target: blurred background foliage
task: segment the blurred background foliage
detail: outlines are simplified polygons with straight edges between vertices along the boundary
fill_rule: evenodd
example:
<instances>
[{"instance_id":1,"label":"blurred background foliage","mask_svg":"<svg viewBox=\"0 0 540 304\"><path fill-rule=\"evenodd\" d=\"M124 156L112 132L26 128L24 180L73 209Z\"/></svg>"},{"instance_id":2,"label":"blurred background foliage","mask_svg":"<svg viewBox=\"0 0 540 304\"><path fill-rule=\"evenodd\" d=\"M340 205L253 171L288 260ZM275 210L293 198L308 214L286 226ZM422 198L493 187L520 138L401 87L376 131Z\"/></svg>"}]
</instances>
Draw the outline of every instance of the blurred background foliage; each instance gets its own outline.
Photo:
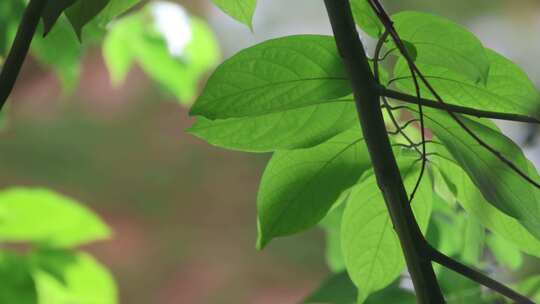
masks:
<instances>
[{"instance_id":1,"label":"blurred background foliage","mask_svg":"<svg viewBox=\"0 0 540 304\"><path fill-rule=\"evenodd\" d=\"M120 303L146 303L297 303L328 275L324 254L324 232L317 230L298 236L280 239L263 252L254 250L256 236L255 201L258 182L267 157L230 152L209 146L183 132L193 121L187 114L187 105L192 102L212 67L238 50L269 38L298 33L331 33L322 0L260 0L254 20L253 32L223 14L208 1L180 0L177 6L162 2L144 1L118 20L105 26L97 21L84 28L82 45L63 17L47 38L37 37L32 46L32 56L27 61L6 112L0 137L0 183L4 191L0 195L34 195L36 187L51 189L63 195L49 194L62 201L69 197L84 203L102 217L113 232L112 240L82 246L84 253L55 246L35 249L37 256L47 256L47 260L66 261L106 272L90 257L89 252L110 269L118 284ZM534 0L426 1L415 0L397 1L383 1L391 11L410 9L437 13L465 25L478 35L486 46L497 50L521 65L536 83L540 85L540 61L535 59L540 51L540 3ZM507 260L496 275L506 277L509 270L517 269L517 274L538 273L540 265L537 259L520 255L499 240L476 232L471 222L435 227L429 231L447 231L458 244L447 244L448 249L464 246L462 235L484 239L494 255ZM23 1L0 1L0 54L6 54L24 5ZM518 143L529 144L525 149L531 159L540 164L540 147L533 145L534 132L525 126L505 125L505 129ZM40 290L54 290L53 271L38 274ZM446 288L455 288L456 277L450 272L441 279ZM535 277L521 287L525 291L537 291L540 282ZM475 303L467 295L457 292L453 303ZM103 292L115 298L112 280ZM51 210L35 210L39 217L48 218ZM29 275L21 272L18 276L23 284ZM0 260L18 259L5 253ZM11 271L0 268L0 277ZM91 237L84 241L98 240L104 237ZM463 279L459 286L468 286ZM16 251L27 249L15 246ZM468 260L473 264L483 261ZM28 241L37 241L26 235Z\"/></svg>"}]
</instances>

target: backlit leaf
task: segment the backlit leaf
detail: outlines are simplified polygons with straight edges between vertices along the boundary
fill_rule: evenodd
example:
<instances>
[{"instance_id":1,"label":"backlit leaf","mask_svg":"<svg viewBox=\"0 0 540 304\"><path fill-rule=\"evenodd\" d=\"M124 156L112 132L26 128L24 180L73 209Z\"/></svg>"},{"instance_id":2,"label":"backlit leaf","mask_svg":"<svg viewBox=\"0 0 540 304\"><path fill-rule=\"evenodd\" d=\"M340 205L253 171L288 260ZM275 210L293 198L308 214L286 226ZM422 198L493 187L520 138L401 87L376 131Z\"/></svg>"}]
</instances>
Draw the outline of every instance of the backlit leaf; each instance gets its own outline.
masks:
<instances>
[{"instance_id":1,"label":"backlit leaf","mask_svg":"<svg viewBox=\"0 0 540 304\"><path fill-rule=\"evenodd\" d=\"M257 0L212 0L216 6L217 6L224 12L238 21L244 24L252 30L252 21L255 10L257 4Z\"/></svg>"}]
</instances>

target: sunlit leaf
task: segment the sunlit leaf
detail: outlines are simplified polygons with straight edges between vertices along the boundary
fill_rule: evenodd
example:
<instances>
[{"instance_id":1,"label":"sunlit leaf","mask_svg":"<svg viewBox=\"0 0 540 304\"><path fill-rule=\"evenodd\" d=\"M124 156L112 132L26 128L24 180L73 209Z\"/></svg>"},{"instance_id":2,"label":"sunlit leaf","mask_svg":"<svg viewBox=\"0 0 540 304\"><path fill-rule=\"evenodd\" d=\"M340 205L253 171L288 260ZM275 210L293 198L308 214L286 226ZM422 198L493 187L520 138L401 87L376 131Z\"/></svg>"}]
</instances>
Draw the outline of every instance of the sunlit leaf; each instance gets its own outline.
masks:
<instances>
[{"instance_id":1,"label":"sunlit leaf","mask_svg":"<svg viewBox=\"0 0 540 304\"><path fill-rule=\"evenodd\" d=\"M325 215L342 192L354 184L364 171L369 168L370 162L364 142L359 129L355 128L336 136L326 142L311 148L299 150L275 152L263 174L257 200L259 227L258 249L264 247L272 238L296 233L311 227L318 223Z\"/></svg>"},{"instance_id":2,"label":"sunlit leaf","mask_svg":"<svg viewBox=\"0 0 540 304\"><path fill-rule=\"evenodd\" d=\"M40 269L36 269L33 274L36 284L40 304L70 304L74 303L89 304L114 304L118 303L118 298L116 285L112 276L106 268L89 255L84 253L71 254L72 260L66 263L56 263L56 272L62 274L64 281L59 281L56 276L52 275L50 270ZM42 260L50 259L50 256L41 256Z\"/></svg>"},{"instance_id":3,"label":"sunlit leaf","mask_svg":"<svg viewBox=\"0 0 540 304\"><path fill-rule=\"evenodd\" d=\"M516 245L519 249L528 254L540 257L540 241L533 236L527 229L520 224L518 220L505 214L487 202L482 194L473 183L468 175L456 164L445 159L437 159L437 167L446 177L449 182L453 183L457 191L457 200L462 207L470 214L476 217L476 219L492 232L499 236Z\"/></svg>"},{"instance_id":4,"label":"sunlit leaf","mask_svg":"<svg viewBox=\"0 0 540 304\"><path fill-rule=\"evenodd\" d=\"M110 236L110 230L94 213L73 200L50 191L41 189L13 188L0 192L0 240L4 242L37 242L56 247L71 247L87 243L92 241L105 239Z\"/></svg>"},{"instance_id":5,"label":"sunlit leaf","mask_svg":"<svg viewBox=\"0 0 540 304\"><path fill-rule=\"evenodd\" d=\"M257 0L212 0L214 4L220 8L224 12L245 25L252 29L252 21L255 10L257 4Z\"/></svg>"},{"instance_id":6,"label":"sunlit leaf","mask_svg":"<svg viewBox=\"0 0 540 304\"><path fill-rule=\"evenodd\" d=\"M490 68L490 63L481 43L475 36L466 29L451 21L432 14L410 11L406 11L395 14L392 17L395 27L401 38L414 46L416 50L416 54L415 63L420 64L430 65L462 75L474 82L485 82L488 76L488 72Z\"/></svg>"},{"instance_id":7,"label":"sunlit leaf","mask_svg":"<svg viewBox=\"0 0 540 304\"><path fill-rule=\"evenodd\" d=\"M426 125L431 129L438 139L448 150L451 155L464 170L489 203L511 216L519 220L531 233L540 238L540 201L536 196L540 191L530 184L473 138L445 112L426 109L425 117ZM512 141L498 130L494 124L486 121L459 116L461 121L480 138L503 156L509 160L523 172L536 179L537 173L530 174L528 162L520 148Z\"/></svg>"},{"instance_id":8,"label":"sunlit leaf","mask_svg":"<svg viewBox=\"0 0 540 304\"><path fill-rule=\"evenodd\" d=\"M203 92L191 110L191 115L200 115L212 119L236 118L250 116L257 116L285 111L330 102L350 94L351 90L343 66L332 37L315 35L302 35L281 38L270 40L244 50L235 55L219 66L209 80Z\"/></svg>"},{"instance_id":9,"label":"sunlit leaf","mask_svg":"<svg viewBox=\"0 0 540 304\"><path fill-rule=\"evenodd\" d=\"M446 103L455 104L470 107L475 109L511 113L535 116L536 110L540 105L540 95L533 83L521 68L506 58L492 50L486 49L486 53L490 63L490 69L485 84L473 81L456 72L441 67L435 64L431 65L417 64L429 82ZM401 90L415 95L415 87L410 77L410 73L404 61L400 60L396 66L394 76L397 80L393 83ZM435 99L429 90L422 83L421 87L422 97Z\"/></svg>"},{"instance_id":10,"label":"sunlit leaf","mask_svg":"<svg viewBox=\"0 0 540 304\"><path fill-rule=\"evenodd\" d=\"M491 252L496 259L499 264L509 268L515 270L521 266L523 262L523 258L517 246L501 237L494 235L488 235L486 242Z\"/></svg>"},{"instance_id":11,"label":"sunlit leaf","mask_svg":"<svg viewBox=\"0 0 540 304\"><path fill-rule=\"evenodd\" d=\"M405 263L400 244L391 222L381 191L377 185L376 176L372 175L353 188L344 213L342 223L342 245L347 269L353 281L360 291L359 299L364 299L372 293L387 286L398 277L405 267ZM416 219L422 231L426 231L432 207L432 187L430 179L426 175L423 179L412 205ZM407 189L411 191L415 184L419 173L419 166L409 167L401 171Z\"/></svg>"}]
</instances>

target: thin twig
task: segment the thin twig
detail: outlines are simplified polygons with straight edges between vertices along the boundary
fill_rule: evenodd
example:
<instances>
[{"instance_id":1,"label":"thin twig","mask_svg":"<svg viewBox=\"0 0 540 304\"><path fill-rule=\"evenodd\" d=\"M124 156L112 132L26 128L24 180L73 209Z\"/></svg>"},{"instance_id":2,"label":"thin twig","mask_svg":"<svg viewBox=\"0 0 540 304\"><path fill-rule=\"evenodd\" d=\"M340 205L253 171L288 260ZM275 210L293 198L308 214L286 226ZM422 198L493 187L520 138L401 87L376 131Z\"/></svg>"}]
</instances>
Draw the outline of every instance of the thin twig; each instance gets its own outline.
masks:
<instances>
[{"instance_id":1,"label":"thin twig","mask_svg":"<svg viewBox=\"0 0 540 304\"><path fill-rule=\"evenodd\" d=\"M4 63L2 71L0 74L0 112L3 107L7 99L10 95L20 72L20 70L28 53L30 45L38 25L43 11L47 2L46 0L30 0L30 1L26 8L19 26L15 39L8 55Z\"/></svg>"}]
</instances>

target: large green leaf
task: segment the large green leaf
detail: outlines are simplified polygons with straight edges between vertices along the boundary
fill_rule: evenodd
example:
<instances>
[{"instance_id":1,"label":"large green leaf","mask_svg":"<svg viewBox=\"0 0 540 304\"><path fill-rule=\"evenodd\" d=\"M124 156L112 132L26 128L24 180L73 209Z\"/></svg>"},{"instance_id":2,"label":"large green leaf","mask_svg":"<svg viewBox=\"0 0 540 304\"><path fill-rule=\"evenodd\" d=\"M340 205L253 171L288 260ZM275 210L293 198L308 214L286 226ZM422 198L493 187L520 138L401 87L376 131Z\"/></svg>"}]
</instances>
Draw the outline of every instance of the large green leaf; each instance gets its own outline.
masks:
<instances>
[{"instance_id":1,"label":"large green leaf","mask_svg":"<svg viewBox=\"0 0 540 304\"><path fill-rule=\"evenodd\" d=\"M356 23L363 31L372 37L376 38L380 36L383 32L384 28L382 24L372 9L367 0L351 0L351 6L352 12Z\"/></svg>"},{"instance_id":2,"label":"large green leaf","mask_svg":"<svg viewBox=\"0 0 540 304\"><path fill-rule=\"evenodd\" d=\"M399 240L392 227L392 223L388 214L385 202L374 175L370 175L353 188L349 197L342 221L342 245L346 266L352 280L359 289L360 293L359 299L364 299L372 293L387 286L398 277L405 268L405 264ZM425 176L412 203L412 207L418 223L423 232L427 229L432 207L432 185L430 179ZM402 169L402 175L407 188L410 192L415 185L420 170L418 165Z\"/></svg>"},{"instance_id":3,"label":"large green leaf","mask_svg":"<svg viewBox=\"0 0 540 304\"><path fill-rule=\"evenodd\" d=\"M190 128L188 132L207 141L216 146L232 149L253 152L263 152L286 149L307 148L318 144L357 124L358 120L354 104L345 98L342 103L321 104L302 108L289 110L277 113L272 113L258 116L226 119L210 120L203 117L198 117L196 123Z\"/></svg>"},{"instance_id":4,"label":"large green leaf","mask_svg":"<svg viewBox=\"0 0 540 304\"><path fill-rule=\"evenodd\" d=\"M250 116L257 116L285 111L330 102L350 94L351 91L342 62L338 54L333 37L328 36L312 35L298 35L270 40L240 52L224 62L214 73L209 80L203 92L191 110L191 115L200 115L212 119L236 118Z\"/></svg>"},{"instance_id":5,"label":"large green leaf","mask_svg":"<svg viewBox=\"0 0 540 304\"><path fill-rule=\"evenodd\" d=\"M516 245L519 249L528 254L540 257L540 241L537 239L520 224L518 220L505 214L490 204L489 204L468 175L458 165L451 161L441 158L436 159L437 167L443 174L446 178L446 181L453 184L457 192L456 197L459 204L470 214L476 217L478 221L495 234L508 241Z\"/></svg>"},{"instance_id":6,"label":"large green leaf","mask_svg":"<svg viewBox=\"0 0 540 304\"><path fill-rule=\"evenodd\" d=\"M97 240L105 239L110 236L110 230L94 213L73 200L47 190L41 189L14 188L0 192L0 240L4 242L37 242L56 247L71 247Z\"/></svg>"},{"instance_id":7,"label":"large green leaf","mask_svg":"<svg viewBox=\"0 0 540 304\"><path fill-rule=\"evenodd\" d=\"M490 64L483 47L480 41L471 33L466 29L453 22L437 16L420 12L406 11L393 15L394 25L401 38L409 43L413 44L416 50L416 57L415 62L419 64L425 64L439 67L445 70L457 73L475 82L485 82L490 68Z\"/></svg>"},{"instance_id":8,"label":"large green leaf","mask_svg":"<svg viewBox=\"0 0 540 304\"><path fill-rule=\"evenodd\" d=\"M507 214L519 220L531 233L540 238L540 201L537 197L540 190L536 188L475 140L456 122L445 112L426 108L425 115L426 126L430 128L456 161L465 171L488 202ZM500 132L494 124L486 120L472 119L459 116L460 120L473 132L486 143L515 165L520 171L538 180L536 170L530 170L528 162L520 148L511 140Z\"/></svg>"},{"instance_id":9,"label":"large green leaf","mask_svg":"<svg viewBox=\"0 0 540 304\"><path fill-rule=\"evenodd\" d=\"M354 184L364 171L371 165L364 142L359 129L355 128L344 132L317 146L303 150L283 151L275 152L263 175L257 199L259 228L258 248L262 248L274 237L289 235L311 227L321 220L342 192Z\"/></svg>"},{"instance_id":10,"label":"large green leaf","mask_svg":"<svg viewBox=\"0 0 540 304\"><path fill-rule=\"evenodd\" d=\"M533 115L540 104L540 95L532 82L521 68L503 56L492 50L486 49L487 56L490 62L490 68L485 84L473 81L460 74L435 65L417 64L429 82L446 103L461 105L477 109L528 115ZM415 95L415 88L404 60L400 60L394 70L394 77L399 80L394 82L399 89ZM422 84L422 97L434 99L430 91Z\"/></svg>"},{"instance_id":11,"label":"large green leaf","mask_svg":"<svg viewBox=\"0 0 540 304\"><path fill-rule=\"evenodd\" d=\"M212 0L216 6L217 6L224 12L238 21L246 25L252 30L252 21L255 10L257 4L257 0Z\"/></svg>"},{"instance_id":12,"label":"large green leaf","mask_svg":"<svg viewBox=\"0 0 540 304\"><path fill-rule=\"evenodd\" d=\"M118 303L118 298L116 285L112 276L109 271L91 256L87 254L83 253L72 254L66 253L66 257L70 257L66 263L58 263L58 255L44 255L33 257L41 262L34 271L33 275L36 285L40 304L70 304L74 303L89 304L114 304ZM62 280L58 280L57 276L51 274L51 268L54 269L54 273L58 273L62 275ZM45 270L38 267L46 263L49 267ZM56 259L52 261L46 261L50 259Z\"/></svg>"}]
</instances>

